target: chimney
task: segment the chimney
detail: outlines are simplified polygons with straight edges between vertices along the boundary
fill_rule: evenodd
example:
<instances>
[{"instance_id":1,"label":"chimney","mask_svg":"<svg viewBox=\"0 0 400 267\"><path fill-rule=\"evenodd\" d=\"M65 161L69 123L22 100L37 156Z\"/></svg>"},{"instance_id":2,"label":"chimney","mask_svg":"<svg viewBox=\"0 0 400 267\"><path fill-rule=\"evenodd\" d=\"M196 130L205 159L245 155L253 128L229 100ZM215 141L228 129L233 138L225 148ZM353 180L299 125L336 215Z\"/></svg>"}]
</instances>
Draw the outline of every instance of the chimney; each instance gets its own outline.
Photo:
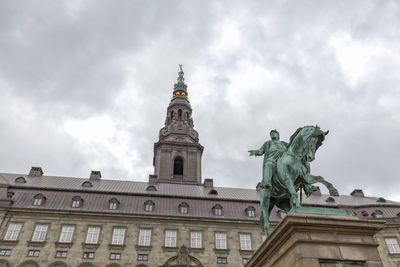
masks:
<instances>
[{"instance_id":1,"label":"chimney","mask_svg":"<svg viewBox=\"0 0 400 267\"><path fill-rule=\"evenodd\" d=\"M213 179L207 178L205 179L203 184L204 188L213 188Z\"/></svg>"},{"instance_id":2,"label":"chimney","mask_svg":"<svg viewBox=\"0 0 400 267\"><path fill-rule=\"evenodd\" d=\"M101 171L96 171L92 170L90 176L89 180L92 181L100 181L101 179Z\"/></svg>"},{"instance_id":3,"label":"chimney","mask_svg":"<svg viewBox=\"0 0 400 267\"><path fill-rule=\"evenodd\" d=\"M364 197L364 193L363 193L362 189L354 189L351 193L350 195L358 197Z\"/></svg>"},{"instance_id":4,"label":"chimney","mask_svg":"<svg viewBox=\"0 0 400 267\"><path fill-rule=\"evenodd\" d=\"M156 175L149 175L148 185L149 184L157 184L157 180L158 176Z\"/></svg>"},{"instance_id":5,"label":"chimney","mask_svg":"<svg viewBox=\"0 0 400 267\"><path fill-rule=\"evenodd\" d=\"M28 175L30 177L39 177L43 175L43 172L41 167L31 167L31 169Z\"/></svg>"}]
</instances>

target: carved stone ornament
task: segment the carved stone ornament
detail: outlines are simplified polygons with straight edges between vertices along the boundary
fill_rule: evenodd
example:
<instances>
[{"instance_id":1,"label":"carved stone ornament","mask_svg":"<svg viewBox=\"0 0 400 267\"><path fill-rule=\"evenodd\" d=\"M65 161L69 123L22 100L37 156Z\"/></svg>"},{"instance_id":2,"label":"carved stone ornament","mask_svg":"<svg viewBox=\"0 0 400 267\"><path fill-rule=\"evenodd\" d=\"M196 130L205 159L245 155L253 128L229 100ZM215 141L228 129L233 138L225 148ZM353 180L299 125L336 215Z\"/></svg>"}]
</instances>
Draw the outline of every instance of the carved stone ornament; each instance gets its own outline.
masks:
<instances>
[{"instance_id":1,"label":"carved stone ornament","mask_svg":"<svg viewBox=\"0 0 400 267\"><path fill-rule=\"evenodd\" d=\"M179 250L177 255L167 260L161 267L203 267L203 266L199 260L189 254L189 250L186 246L182 246Z\"/></svg>"}]
</instances>

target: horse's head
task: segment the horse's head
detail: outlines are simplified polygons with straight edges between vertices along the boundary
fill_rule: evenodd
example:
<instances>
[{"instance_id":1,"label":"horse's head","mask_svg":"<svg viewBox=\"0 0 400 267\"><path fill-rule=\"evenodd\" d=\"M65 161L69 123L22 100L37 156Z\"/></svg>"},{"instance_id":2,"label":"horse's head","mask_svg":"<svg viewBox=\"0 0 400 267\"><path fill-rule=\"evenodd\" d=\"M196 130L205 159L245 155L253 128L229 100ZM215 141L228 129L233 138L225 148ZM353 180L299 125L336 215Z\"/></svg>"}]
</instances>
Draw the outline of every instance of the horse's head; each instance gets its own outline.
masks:
<instances>
[{"instance_id":1,"label":"horse's head","mask_svg":"<svg viewBox=\"0 0 400 267\"><path fill-rule=\"evenodd\" d=\"M305 126L300 128L291 136L290 141L289 148L292 153L296 154L309 163L315 159L315 152L321 145L329 131L324 132L317 126Z\"/></svg>"}]
</instances>

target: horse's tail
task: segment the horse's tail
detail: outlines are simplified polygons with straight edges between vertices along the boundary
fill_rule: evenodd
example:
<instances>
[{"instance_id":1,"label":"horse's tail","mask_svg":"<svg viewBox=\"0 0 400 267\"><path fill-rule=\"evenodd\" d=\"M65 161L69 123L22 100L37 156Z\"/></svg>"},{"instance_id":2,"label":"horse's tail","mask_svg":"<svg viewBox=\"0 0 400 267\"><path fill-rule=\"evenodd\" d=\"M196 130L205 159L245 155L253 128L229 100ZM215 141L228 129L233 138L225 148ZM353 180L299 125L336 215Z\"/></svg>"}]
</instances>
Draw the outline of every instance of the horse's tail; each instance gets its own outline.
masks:
<instances>
[{"instance_id":1,"label":"horse's tail","mask_svg":"<svg viewBox=\"0 0 400 267\"><path fill-rule=\"evenodd\" d=\"M260 221L260 226L262 231L264 231L264 220L263 211L261 208Z\"/></svg>"}]
</instances>

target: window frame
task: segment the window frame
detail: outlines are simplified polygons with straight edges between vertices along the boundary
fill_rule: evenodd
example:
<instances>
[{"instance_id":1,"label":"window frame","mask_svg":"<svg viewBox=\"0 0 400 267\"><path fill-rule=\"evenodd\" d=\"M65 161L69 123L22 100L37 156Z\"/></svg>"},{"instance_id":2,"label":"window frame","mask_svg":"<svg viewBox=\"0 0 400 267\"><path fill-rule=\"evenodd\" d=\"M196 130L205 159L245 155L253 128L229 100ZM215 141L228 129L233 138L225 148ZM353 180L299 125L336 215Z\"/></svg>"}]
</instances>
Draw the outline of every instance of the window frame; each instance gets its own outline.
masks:
<instances>
[{"instance_id":1,"label":"window frame","mask_svg":"<svg viewBox=\"0 0 400 267\"><path fill-rule=\"evenodd\" d=\"M62 243L67 244L73 243L74 233L75 233L76 225L72 225L66 224L65 225L61 225L58 241L58 243ZM63 234L63 228L66 227L72 227L73 229L71 234L71 238L69 239L72 239L68 242L64 241L61 241L61 238Z\"/></svg>"},{"instance_id":2,"label":"window frame","mask_svg":"<svg viewBox=\"0 0 400 267\"><path fill-rule=\"evenodd\" d=\"M385 236L384 239L384 241L389 253L389 255L399 255L400 253L400 246L398 238L395 236ZM395 240L396 243L394 244L388 244L387 239ZM395 251L397 249L397 251L392 252L391 250L394 246ZM397 248L396 247L397 244Z\"/></svg>"},{"instance_id":3,"label":"window frame","mask_svg":"<svg viewBox=\"0 0 400 267\"><path fill-rule=\"evenodd\" d=\"M192 231L190 231L190 248L197 249L202 249L203 247L203 236L202 238L203 233L202 231L194 230ZM193 237L194 232L195 233L199 233L200 239L200 246L193 246L193 240L198 237Z\"/></svg>"},{"instance_id":4,"label":"window frame","mask_svg":"<svg viewBox=\"0 0 400 267\"><path fill-rule=\"evenodd\" d=\"M47 240L46 239L50 226L50 224L48 223L36 223L33 231L31 237L30 241L33 242L43 243ZM43 240L34 240L35 235L37 231L37 228L40 226L46 226L46 230L44 234Z\"/></svg>"},{"instance_id":5,"label":"window frame","mask_svg":"<svg viewBox=\"0 0 400 267\"><path fill-rule=\"evenodd\" d=\"M2 239L6 241L18 241L20 237L21 231L23 227L23 223L21 222L9 222L7 226L7 230L4 233L4 235ZM19 229L17 230L17 234L15 238L16 239L9 239L11 238L6 239L8 233L10 229L11 224L12 225L20 225ZM16 229L12 230L12 231L16 231L14 230Z\"/></svg>"},{"instance_id":6,"label":"window frame","mask_svg":"<svg viewBox=\"0 0 400 267\"><path fill-rule=\"evenodd\" d=\"M117 227L113 227L111 239L111 245L116 246L121 246L125 245L126 237L127 228L126 227L122 227L116 226ZM122 241L122 243L120 244L114 243L115 230L124 230Z\"/></svg>"},{"instance_id":7,"label":"window frame","mask_svg":"<svg viewBox=\"0 0 400 267\"><path fill-rule=\"evenodd\" d=\"M225 232L215 232L214 236L215 238L215 249L220 250L227 250L228 248L227 239L228 241L227 233ZM220 237L224 236L224 238L218 238L219 235ZM222 244L223 245L219 247L219 245L218 244ZM222 243L221 242L222 239Z\"/></svg>"},{"instance_id":8,"label":"window frame","mask_svg":"<svg viewBox=\"0 0 400 267\"><path fill-rule=\"evenodd\" d=\"M152 229L144 228L140 229L139 228L138 241L138 246L143 247L151 247L152 235ZM141 233L143 232L144 233L149 233L149 237L147 239L147 236L145 235L142 237ZM143 243L142 241L143 239ZM148 243L147 241L148 240Z\"/></svg>"},{"instance_id":9,"label":"window frame","mask_svg":"<svg viewBox=\"0 0 400 267\"><path fill-rule=\"evenodd\" d=\"M251 233L239 233L239 249L242 251L251 251L253 250L252 237ZM243 244L242 241L242 236L248 236L249 238L249 248L245 248L241 245Z\"/></svg>"},{"instance_id":10,"label":"window frame","mask_svg":"<svg viewBox=\"0 0 400 267\"><path fill-rule=\"evenodd\" d=\"M88 225L87 230L86 228L86 233L85 244L98 244L100 243L101 227L102 226L96 225ZM89 234L89 228L90 229L98 229L97 238L96 242L88 242ZM90 233L92 236L93 234L94 233Z\"/></svg>"},{"instance_id":11,"label":"window frame","mask_svg":"<svg viewBox=\"0 0 400 267\"><path fill-rule=\"evenodd\" d=\"M164 247L172 248L176 248L177 247L177 243L178 231L176 230L170 229L166 229L164 232ZM174 233L174 236L168 236L167 233ZM167 240L168 237L168 241ZM167 242L169 241L169 243ZM171 241L172 240L174 241Z\"/></svg>"}]
</instances>

